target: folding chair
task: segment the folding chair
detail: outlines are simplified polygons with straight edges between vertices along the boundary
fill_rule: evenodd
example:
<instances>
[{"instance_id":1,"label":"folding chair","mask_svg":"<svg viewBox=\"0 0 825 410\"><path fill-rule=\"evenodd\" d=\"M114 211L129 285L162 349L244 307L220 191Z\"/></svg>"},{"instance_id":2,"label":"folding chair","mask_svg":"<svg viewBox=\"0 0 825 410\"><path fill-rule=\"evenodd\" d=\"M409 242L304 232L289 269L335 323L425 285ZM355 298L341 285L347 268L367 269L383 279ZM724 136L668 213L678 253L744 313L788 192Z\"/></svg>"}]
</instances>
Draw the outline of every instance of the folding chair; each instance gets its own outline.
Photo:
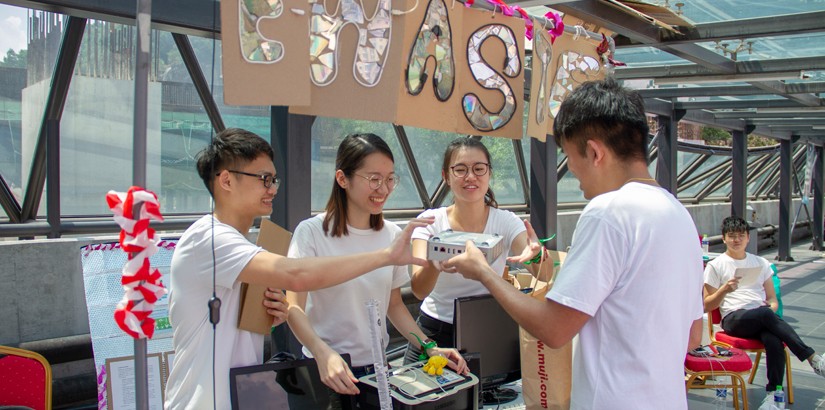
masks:
<instances>
[{"instance_id":1,"label":"folding chair","mask_svg":"<svg viewBox=\"0 0 825 410\"><path fill-rule=\"evenodd\" d=\"M25 406L37 410L50 410L52 406L52 376L51 367L44 357L32 351L4 346L0 346L0 400L0 405L9 406Z\"/></svg>"},{"instance_id":2,"label":"folding chair","mask_svg":"<svg viewBox=\"0 0 825 410\"><path fill-rule=\"evenodd\" d=\"M747 393L744 381L741 375L750 371L753 366L750 357L743 351L718 342L712 342L716 346L723 346L731 350L732 356L728 357L697 357L687 354L684 362L685 371L688 377L686 381L686 389L731 389L733 394L733 408L739 410L739 399L741 395L744 410L748 409ZM719 377L728 376L731 383L719 384ZM711 376L718 384L707 384L703 382Z\"/></svg>"}]
</instances>

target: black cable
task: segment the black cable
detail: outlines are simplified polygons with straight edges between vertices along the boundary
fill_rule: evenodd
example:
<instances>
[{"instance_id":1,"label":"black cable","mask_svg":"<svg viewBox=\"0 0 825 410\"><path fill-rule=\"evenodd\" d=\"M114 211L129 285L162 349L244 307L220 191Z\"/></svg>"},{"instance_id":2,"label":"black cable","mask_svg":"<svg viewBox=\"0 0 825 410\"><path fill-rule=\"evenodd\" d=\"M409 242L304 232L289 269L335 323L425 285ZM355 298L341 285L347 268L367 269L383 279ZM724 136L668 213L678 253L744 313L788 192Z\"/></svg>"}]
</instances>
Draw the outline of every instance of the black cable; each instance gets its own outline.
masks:
<instances>
[{"instance_id":1,"label":"black cable","mask_svg":"<svg viewBox=\"0 0 825 410\"><path fill-rule=\"evenodd\" d=\"M211 202L211 232L212 276L212 296L208 303L208 309L209 319L212 324L213 331L212 336L212 384L213 410L217 410L216 393L216 343L217 325L220 320L220 312L221 300L217 297L216 290L216 264L215 241L215 215L214 184L213 182L212 193L213 198ZM217 5L220 3L216 0L213 3L212 30L213 35L212 44L210 94L214 95L216 40L215 36L216 30ZM210 165L210 177L215 178L215 170L214 151L213 154L213 160ZM210 146L215 150L214 139L214 126L211 130Z\"/></svg>"}]
</instances>

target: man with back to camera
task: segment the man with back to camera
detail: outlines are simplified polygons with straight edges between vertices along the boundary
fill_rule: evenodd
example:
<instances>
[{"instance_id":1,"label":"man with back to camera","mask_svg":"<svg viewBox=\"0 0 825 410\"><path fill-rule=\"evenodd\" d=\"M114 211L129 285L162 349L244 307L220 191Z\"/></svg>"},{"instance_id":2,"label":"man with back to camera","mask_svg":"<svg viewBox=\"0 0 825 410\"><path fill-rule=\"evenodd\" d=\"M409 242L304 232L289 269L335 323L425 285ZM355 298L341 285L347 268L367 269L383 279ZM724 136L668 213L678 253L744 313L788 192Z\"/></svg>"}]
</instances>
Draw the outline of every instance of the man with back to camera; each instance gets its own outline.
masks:
<instances>
[{"instance_id":1,"label":"man with back to camera","mask_svg":"<svg viewBox=\"0 0 825 410\"><path fill-rule=\"evenodd\" d=\"M649 176L647 158L648 129L642 99L636 92L621 87L613 79L583 84L563 102L554 124L555 141L567 155L569 169L578 179L585 198L590 199L577 222L568 256L545 300L539 301L519 292L491 269L478 249L469 241L465 253L448 260L445 265L471 279L479 280L522 327L552 348L562 347L578 333L574 356L571 402L571 409L687 409L683 364L686 352L700 344L703 312L701 293L702 252L693 221L681 203Z\"/></svg>"},{"instance_id":2,"label":"man with back to camera","mask_svg":"<svg viewBox=\"0 0 825 410\"><path fill-rule=\"evenodd\" d=\"M773 402L773 395L778 386L782 386L786 363L784 351L786 345L800 361L807 361L818 375L825 377L825 360L815 353L814 349L805 344L790 325L777 315L778 303L773 283L771 265L765 258L745 252L749 241L749 225L743 218L731 216L724 219L722 223L722 236L727 251L708 263L704 272L704 287L703 292L705 309L709 311L719 308L722 316L721 327L726 333L736 337L760 340L765 347L767 374L766 395L759 409L769 409ZM740 278L736 276L737 268L753 268L761 268L758 279L752 283L740 285Z\"/></svg>"},{"instance_id":3,"label":"man with back to camera","mask_svg":"<svg viewBox=\"0 0 825 410\"><path fill-rule=\"evenodd\" d=\"M263 336L237 328L241 282L266 285L271 288L265 295L272 300L265 302L277 325L285 320L287 311L286 301L279 289L306 291L333 286L384 266L413 264L424 265L426 261L412 256L410 249L410 235L414 229L432 222L424 219L412 220L389 247L378 251L335 257L292 259L265 251L245 238L256 217L270 214L279 183L273 161L274 153L269 143L253 133L237 128L221 131L197 157L197 170L214 200L214 212L201 218L190 226L179 240L172 258L169 314L174 330L175 361L166 386L165 409L230 409L229 368L263 363ZM207 307L213 291L213 276L215 283L215 291L220 300L220 320L213 335Z\"/></svg>"}]
</instances>

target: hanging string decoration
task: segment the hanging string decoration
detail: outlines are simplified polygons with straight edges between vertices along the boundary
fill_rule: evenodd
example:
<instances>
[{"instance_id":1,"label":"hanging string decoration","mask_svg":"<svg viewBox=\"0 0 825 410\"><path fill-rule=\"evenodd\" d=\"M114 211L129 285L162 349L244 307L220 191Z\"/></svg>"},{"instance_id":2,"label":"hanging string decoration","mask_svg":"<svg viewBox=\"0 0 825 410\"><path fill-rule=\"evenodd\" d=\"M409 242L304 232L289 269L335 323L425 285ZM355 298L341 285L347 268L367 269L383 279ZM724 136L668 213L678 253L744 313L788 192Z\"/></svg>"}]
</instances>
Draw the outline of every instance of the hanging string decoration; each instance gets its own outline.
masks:
<instances>
[{"instance_id":1,"label":"hanging string decoration","mask_svg":"<svg viewBox=\"0 0 825 410\"><path fill-rule=\"evenodd\" d=\"M114 219L121 228L120 245L124 252L128 252L128 259L122 270L122 282L125 292L124 297L118 304L114 313L115 322L126 333L135 338L153 338L155 320L150 316L158 299L168 292L160 280L162 275L157 269L151 267L149 259L158 249L154 230L149 227L150 220L163 221L156 194L133 185L126 193L111 191L106 195L107 203L114 215Z\"/></svg>"}]
</instances>

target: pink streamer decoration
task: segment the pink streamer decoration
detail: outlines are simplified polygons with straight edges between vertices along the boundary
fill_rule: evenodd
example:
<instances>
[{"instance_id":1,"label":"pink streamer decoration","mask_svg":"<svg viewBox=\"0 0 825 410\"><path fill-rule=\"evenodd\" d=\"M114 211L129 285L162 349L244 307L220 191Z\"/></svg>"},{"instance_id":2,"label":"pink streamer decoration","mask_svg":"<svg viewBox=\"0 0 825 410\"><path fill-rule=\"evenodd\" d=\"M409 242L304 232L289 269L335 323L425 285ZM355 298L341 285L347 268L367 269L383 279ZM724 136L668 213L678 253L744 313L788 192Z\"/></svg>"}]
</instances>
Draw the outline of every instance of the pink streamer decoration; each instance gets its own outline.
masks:
<instances>
[{"instance_id":1,"label":"pink streamer decoration","mask_svg":"<svg viewBox=\"0 0 825 410\"><path fill-rule=\"evenodd\" d=\"M123 269L121 281L125 291L124 297L118 304L114 313L114 319L122 330L134 338L152 338L154 330L154 319L150 318L155 302L167 292L160 279L162 274L156 269L151 267L149 257L157 252L160 242L154 235L155 231L148 226L151 219L163 221L156 194L133 185L127 193L110 191L106 196L107 203L114 215L115 220L121 228L120 243L115 246L102 244L101 249L111 249L120 248L129 254L128 259ZM135 205L139 205L139 214L134 216Z\"/></svg>"},{"instance_id":2,"label":"pink streamer decoration","mask_svg":"<svg viewBox=\"0 0 825 410\"><path fill-rule=\"evenodd\" d=\"M524 21L525 25L525 36L528 40L532 40L533 36L534 24L528 13L523 9L517 5L513 7L513 11L517 12Z\"/></svg>"},{"instance_id":3,"label":"pink streamer decoration","mask_svg":"<svg viewBox=\"0 0 825 410\"><path fill-rule=\"evenodd\" d=\"M551 30L547 30L551 38L551 44L554 43L555 39L563 34L564 30L564 24L561 17L556 13L550 11L544 15L545 18L553 23L553 27Z\"/></svg>"},{"instance_id":4,"label":"pink streamer decoration","mask_svg":"<svg viewBox=\"0 0 825 410\"><path fill-rule=\"evenodd\" d=\"M101 365L98 372L97 376L97 380L98 404L98 410L105 410L108 408L107 401L107 374L105 369L105 365Z\"/></svg>"}]
</instances>

